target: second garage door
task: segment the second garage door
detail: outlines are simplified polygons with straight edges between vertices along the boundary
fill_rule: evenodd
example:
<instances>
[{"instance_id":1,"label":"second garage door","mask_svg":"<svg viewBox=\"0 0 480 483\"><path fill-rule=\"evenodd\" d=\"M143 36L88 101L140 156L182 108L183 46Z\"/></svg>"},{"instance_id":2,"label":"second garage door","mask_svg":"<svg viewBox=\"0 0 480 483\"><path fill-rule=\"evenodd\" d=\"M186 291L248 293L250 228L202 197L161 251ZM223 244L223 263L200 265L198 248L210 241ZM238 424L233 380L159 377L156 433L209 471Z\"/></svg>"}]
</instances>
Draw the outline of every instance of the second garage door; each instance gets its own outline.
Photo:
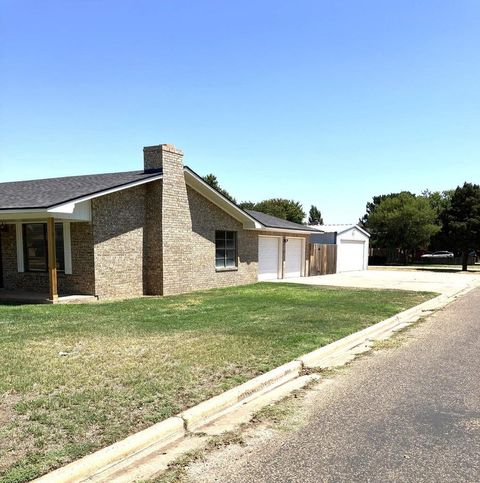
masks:
<instances>
[{"instance_id":1,"label":"second garage door","mask_svg":"<svg viewBox=\"0 0 480 483\"><path fill-rule=\"evenodd\" d=\"M298 277L302 276L303 254L303 240L300 238L294 238L290 237L286 239L285 252L285 258L284 277L287 278Z\"/></svg>"}]
</instances>

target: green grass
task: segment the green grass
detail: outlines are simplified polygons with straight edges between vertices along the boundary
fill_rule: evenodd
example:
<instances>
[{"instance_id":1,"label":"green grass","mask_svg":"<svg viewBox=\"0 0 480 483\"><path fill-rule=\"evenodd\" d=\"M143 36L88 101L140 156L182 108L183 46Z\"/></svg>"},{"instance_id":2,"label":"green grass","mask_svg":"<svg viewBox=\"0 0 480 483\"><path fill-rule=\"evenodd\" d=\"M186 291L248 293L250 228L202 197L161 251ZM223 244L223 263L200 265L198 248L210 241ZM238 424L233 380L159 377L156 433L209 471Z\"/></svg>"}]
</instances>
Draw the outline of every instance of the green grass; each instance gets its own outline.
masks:
<instances>
[{"instance_id":1,"label":"green grass","mask_svg":"<svg viewBox=\"0 0 480 483\"><path fill-rule=\"evenodd\" d=\"M149 298L85 305L0 306L0 482L26 481L149 426L197 403L316 348L431 298L432 294L382 290L348 289L265 283L242 287L214 290L164 298Z\"/></svg>"}]
</instances>

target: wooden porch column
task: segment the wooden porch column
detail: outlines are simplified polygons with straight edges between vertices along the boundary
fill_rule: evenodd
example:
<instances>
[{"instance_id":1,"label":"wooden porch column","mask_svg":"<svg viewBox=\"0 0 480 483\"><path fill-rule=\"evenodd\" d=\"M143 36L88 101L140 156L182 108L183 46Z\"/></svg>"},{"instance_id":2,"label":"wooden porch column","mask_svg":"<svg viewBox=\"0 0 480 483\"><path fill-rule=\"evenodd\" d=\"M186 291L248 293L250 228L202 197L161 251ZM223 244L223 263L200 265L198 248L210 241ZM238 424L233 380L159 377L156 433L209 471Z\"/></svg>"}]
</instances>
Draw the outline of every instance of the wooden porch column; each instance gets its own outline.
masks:
<instances>
[{"instance_id":1,"label":"wooden porch column","mask_svg":"<svg viewBox=\"0 0 480 483\"><path fill-rule=\"evenodd\" d=\"M57 301L58 297L57 271L56 256L55 228L55 222L54 218L47 218L47 238L48 260L49 286L49 296L50 300L54 302Z\"/></svg>"}]
</instances>

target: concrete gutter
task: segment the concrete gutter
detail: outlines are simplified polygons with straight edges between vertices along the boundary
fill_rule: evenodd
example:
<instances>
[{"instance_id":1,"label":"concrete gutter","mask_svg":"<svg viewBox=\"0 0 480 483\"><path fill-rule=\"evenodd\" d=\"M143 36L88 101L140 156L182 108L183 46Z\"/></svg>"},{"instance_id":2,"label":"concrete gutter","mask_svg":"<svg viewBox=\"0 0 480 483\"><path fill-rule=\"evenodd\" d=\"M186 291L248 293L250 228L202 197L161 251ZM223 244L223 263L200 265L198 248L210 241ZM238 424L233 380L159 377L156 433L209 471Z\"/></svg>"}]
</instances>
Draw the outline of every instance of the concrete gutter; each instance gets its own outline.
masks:
<instances>
[{"instance_id":1,"label":"concrete gutter","mask_svg":"<svg viewBox=\"0 0 480 483\"><path fill-rule=\"evenodd\" d=\"M115 466L124 467L135 467L140 459L145 461L150 449L156 453L180 443L193 433L201 434L202 430L230 415L229 420L230 430L238 425L238 421L232 421L235 412L240 408L252 405L259 409L259 400L263 406L278 398L275 394L279 392L285 396L285 390L297 388L308 383L310 379L304 375L313 369L334 367L342 365L370 349L375 341L387 339L396 332L439 309L478 286L473 284L455 293L443 294L387 319L302 356L297 360L287 363L193 407L179 414L94 453L34 480L39 483L75 483L85 481L135 481L131 479L111 477L106 474L115 474ZM152 476L154 472L150 464L149 474L142 474L142 480ZM297 379L297 384L291 384ZM315 375L312 380L319 377Z\"/></svg>"}]
</instances>

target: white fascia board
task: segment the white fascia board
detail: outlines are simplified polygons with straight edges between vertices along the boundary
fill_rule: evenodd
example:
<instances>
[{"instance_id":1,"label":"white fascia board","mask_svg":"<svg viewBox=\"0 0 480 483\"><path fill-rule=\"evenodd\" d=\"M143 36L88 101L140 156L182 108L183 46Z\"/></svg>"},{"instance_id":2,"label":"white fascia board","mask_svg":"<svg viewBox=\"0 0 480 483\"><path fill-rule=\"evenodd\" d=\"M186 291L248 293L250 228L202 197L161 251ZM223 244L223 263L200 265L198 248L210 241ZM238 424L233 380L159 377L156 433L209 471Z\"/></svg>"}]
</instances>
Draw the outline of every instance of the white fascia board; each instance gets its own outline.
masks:
<instances>
[{"instance_id":1,"label":"white fascia board","mask_svg":"<svg viewBox=\"0 0 480 483\"><path fill-rule=\"evenodd\" d=\"M249 215L243 210L215 190L199 176L188 168L185 168L185 181L187 185L194 189L200 194L234 218L243 223L244 229L264 229L263 225Z\"/></svg>"},{"instance_id":2,"label":"white fascia board","mask_svg":"<svg viewBox=\"0 0 480 483\"><path fill-rule=\"evenodd\" d=\"M78 204L72 203L64 212L58 209L54 210L38 209L26 210L18 210L0 211L0 221L8 223L23 222L36 221L40 220L44 221L48 218L54 218L60 220L83 221L91 221L91 214L90 201L86 201Z\"/></svg>"}]
</instances>

